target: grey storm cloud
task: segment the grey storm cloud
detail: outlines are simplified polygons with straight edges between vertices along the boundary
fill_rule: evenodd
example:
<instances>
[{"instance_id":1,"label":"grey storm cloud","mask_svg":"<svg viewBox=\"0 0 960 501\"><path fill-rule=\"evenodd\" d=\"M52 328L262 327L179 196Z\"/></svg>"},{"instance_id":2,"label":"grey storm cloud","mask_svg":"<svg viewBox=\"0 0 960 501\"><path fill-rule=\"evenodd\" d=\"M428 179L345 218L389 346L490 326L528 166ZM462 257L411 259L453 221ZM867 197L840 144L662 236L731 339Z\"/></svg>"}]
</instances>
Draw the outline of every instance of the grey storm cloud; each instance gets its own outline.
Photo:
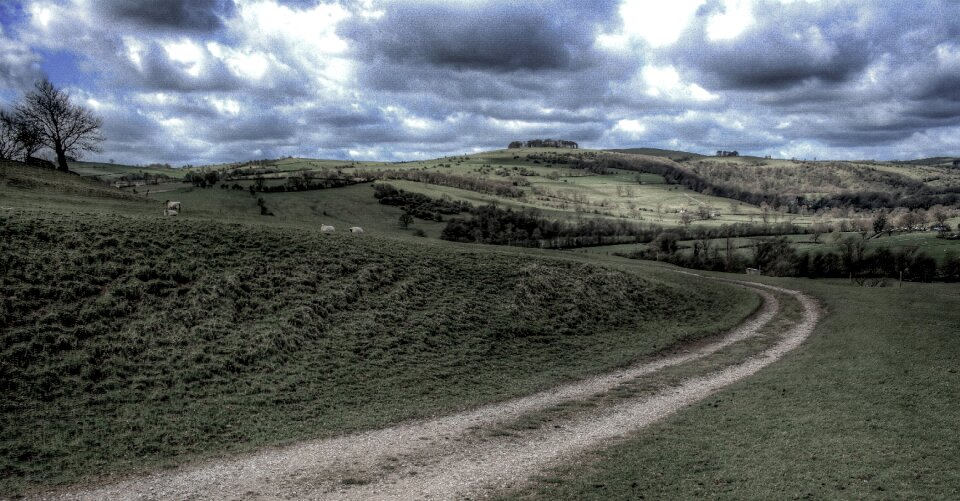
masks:
<instances>
[{"instance_id":1,"label":"grey storm cloud","mask_svg":"<svg viewBox=\"0 0 960 501\"><path fill-rule=\"evenodd\" d=\"M334 104L328 104L311 108L301 113L300 117L307 126L313 128L319 127L341 129L369 126L386 122L388 120L380 109L356 108Z\"/></svg>"},{"instance_id":2,"label":"grey storm cloud","mask_svg":"<svg viewBox=\"0 0 960 501\"><path fill-rule=\"evenodd\" d=\"M96 3L99 12L109 18L129 22L144 28L152 28L197 31L212 31L223 27L223 19L232 16L235 10L235 6L232 0L101 0Z\"/></svg>"},{"instance_id":3,"label":"grey storm cloud","mask_svg":"<svg viewBox=\"0 0 960 501\"><path fill-rule=\"evenodd\" d=\"M31 88L34 82L44 76L41 66L41 58L28 47L6 37L0 26L0 88L25 90Z\"/></svg>"},{"instance_id":4,"label":"grey storm cloud","mask_svg":"<svg viewBox=\"0 0 960 501\"><path fill-rule=\"evenodd\" d=\"M114 111L107 113L99 113L104 120L103 135L112 143L124 143L133 145L149 140L162 132L156 121L136 112L126 111L118 112Z\"/></svg>"},{"instance_id":5,"label":"grey storm cloud","mask_svg":"<svg viewBox=\"0 0 960 501\"><path fill-rule=\"evenodd\" d=\"M960 3L949 0L914 2L805 2L753 1L753 23L731 40L710 40L708 21L725 7L726 0L708 0L671 45L652 45L622 24L619 0L514 2L479 0L468 2L339 0L338 5L350 13L335 28L345 50L311 52L314 41L247 33L250 12L279 16L288 9L251 10L245 3L221 0L126 1L34 0L64 6L41 34L37 24L9 22L0 33L0 85L10 89L26 88L47 69L41 55L55 50L75 53L82 76L69 80L86 94L119 110L105 113L106 158L197 163L292 154L383 155L383 159L452 154L540 136L572 139L587 147L678 146L703 153L727 148L755 154L775 153L796 144L806 151L892 152L922 135L908 151L939 148L930 155L960 153L954 130L960 130ZM270 61L267 71L252 77L237 69L237 57L257 54ZM294 12L336 0L279 0ZM179 119L193 141L188 145L176 145L172 119ZM597 36L626 33L625 43L603 44ZM192 50L178 62L176 46L187 42Z\"/></svg>"},{"instance_id":6,"label":"grey storm cloud","mask_svg":"<svg viewBox=\"0 0 960 501\"><path fill-rule=\"evenodd\" d=\"M430 3L403 3L391 5L382 18L374 22L360 21L347 26L340 32L358 44L358 51L366 57L383 58L398 63L500 72L527 70L574 69L595 63L589 56L598 22L608 21L615 11L613 2L597 2L586 4L555 2L535 3L509 3L483 2L477 5Z\"/></svg>"},{"instance_id":7,"label":"grey storm cloud","mask_svg":"<svg viewBox=\"0 0 960 501\"><path fill-rule=\"evenodd\" d=\"M659 57L671 59L685 74L716 93L738 110L767 118L766 122L773 126L788 116L790 125L776 131L784 140L815 141L834 148L877 147L907 140L919 131L960 125L960 56L948 64L938 60L937 53L945 47L960 54L960 5L955 2L935 2L892 4L827 2L822 4L797 3L787 5L759 2L755 11L756 23L732 40L709 41L704 18L720 6L716 1L701 9L699 21L689 28L677 44Z\"/></svg>"},{"instance_id":8,"label":"grey storm cloud","mask_svg":"<svg viewBox=\"0 0 960 501\"><path fill-rule=\"evenodd\" d=\"M227 118L219 120L206 122L201 137L209 142L229 142L255 140L285 140L295 137L297 129L296 124L284 117L273 114L265 114L261 115L254 115L242 118Z\"/></svg>"},{"instance_id":9,"label":"grey storm cloud","mask_svg":"<svg viewBox=\"0 0 960 501\"><path fill-rule=\"evenodd\" d=\"M207 58L210 67L206 67L196 76L190 74L188 65L170 59L168 54L159 44L151 43L141 58L142 71L126 63L130 70L124 78L137 73L141 80L141 85L146 88L191 92L192 91L227 91L239 89L241 83L222 62Z\"/></svg>"},{"instance_id":10,"label":"grey storm cloud","mask_svg":"<svg viewBox=\"0 0 960 501\"><path fill-rule=\"evenodd\" d=\"M818 10L804 5L769 7L759 12L757 25L747 29L742 35L732 40L709 41L702 23L688 33L669 54L705 75L704 82L712 87L724 89L780 89L800 84L811 79L829 82L842 82L861 71L871 60L873 47L869 34L856 27L858 14L855 6L826 10ZM701 19L711 12L708 8L700 10Z\"/></svg>"}]
</instances>

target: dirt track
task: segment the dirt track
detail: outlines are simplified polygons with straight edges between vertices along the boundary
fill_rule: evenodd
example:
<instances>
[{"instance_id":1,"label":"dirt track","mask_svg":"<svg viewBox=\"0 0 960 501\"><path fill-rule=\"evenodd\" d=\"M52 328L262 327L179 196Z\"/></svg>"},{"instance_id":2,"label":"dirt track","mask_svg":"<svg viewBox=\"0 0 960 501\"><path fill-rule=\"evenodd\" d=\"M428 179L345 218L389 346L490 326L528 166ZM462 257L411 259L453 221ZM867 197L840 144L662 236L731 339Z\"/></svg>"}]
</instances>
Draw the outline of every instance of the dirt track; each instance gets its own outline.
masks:
<instances>
[{"instance_id":1,"label":"dirt track","mask_svg":"<svg viewBox=\"0 0 960 501\"><path fill-rule=\"evenodd\" d=\"M765 367L799 345L812 331L821 314L813 300L797 292L757 285L751 287L764 297L763 307L747 321L717 341L680 353L533 395L435 419L402 424L385 429L271 449L243 457L197 465L82 491L61 491L45 497L52 499L421 499L448 499L475 497L524 482L529 476L592 448L596 448L665 417ZM685 380L677 386L649 395L628 399L578 414L548 429L541 428L515 435L488 436L474 432L565 402L582 400L612 390L623 382L704 357L734 343L753 336L779 312L778 300L763 288L793 295L803 304L803 319L782 335L774 346L717 372Z\"/></svg>"}]
</instances>

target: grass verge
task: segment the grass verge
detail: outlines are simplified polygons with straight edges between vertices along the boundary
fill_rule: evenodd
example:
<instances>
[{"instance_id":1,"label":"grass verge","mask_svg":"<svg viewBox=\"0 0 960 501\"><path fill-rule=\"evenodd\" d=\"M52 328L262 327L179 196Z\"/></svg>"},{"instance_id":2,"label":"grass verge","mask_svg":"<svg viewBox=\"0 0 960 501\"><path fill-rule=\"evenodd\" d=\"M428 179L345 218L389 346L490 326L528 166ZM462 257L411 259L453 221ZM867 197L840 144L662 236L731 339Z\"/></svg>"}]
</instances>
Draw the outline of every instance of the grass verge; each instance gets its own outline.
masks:
<instances>
[{"instance_id":1,"label":"grass verge","mask_svg":"<svg viewBox=\"0 0 960 501\"><path fill-rule=\"evenodd\" d=\"M822 299L828 313L809 340L782 361L696 405L633 436L629 440L581 458L577 464L554 470L522 491L508 494L507 499L587 499L706 498L726 499L835 498L877 499L900 498L950 499L960 497L960 436L956 432L956 416L960 415L960 374L956 362L960 353L960 286L943 284L905 284L904 288L872 289L853 286L842 281L767 280L786 287L800 289Z\"/></svg>"}]
</instances>

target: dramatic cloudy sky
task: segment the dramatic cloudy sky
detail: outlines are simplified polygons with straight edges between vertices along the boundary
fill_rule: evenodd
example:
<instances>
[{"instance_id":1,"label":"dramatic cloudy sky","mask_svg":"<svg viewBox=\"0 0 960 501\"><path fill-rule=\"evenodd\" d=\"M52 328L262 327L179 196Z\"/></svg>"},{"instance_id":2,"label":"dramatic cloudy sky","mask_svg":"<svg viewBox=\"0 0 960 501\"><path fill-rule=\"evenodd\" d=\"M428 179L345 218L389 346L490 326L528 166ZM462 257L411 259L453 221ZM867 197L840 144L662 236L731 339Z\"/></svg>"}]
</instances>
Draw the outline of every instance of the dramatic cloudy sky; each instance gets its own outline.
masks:
<instances>
[{"instance_id":1,"label":"dramatic cloudy sky","mask_svg":"<svg viewBox=\"0 0 960 501\"><path fill-rule=\"evenodd\" d=\"M18 2L0 1L0 104L10 106L36 79L45 76L104 118L104 152L87 158L133 163L199 163L282 156L401 160L504 147L510 140L546 137L570 139L594 148L648 146L706 152L729 148L752 154L805 158L904 158L960 154L960 1L617 0L441 1L371 0L43 0Z\"/></svg>"}]
</instances>

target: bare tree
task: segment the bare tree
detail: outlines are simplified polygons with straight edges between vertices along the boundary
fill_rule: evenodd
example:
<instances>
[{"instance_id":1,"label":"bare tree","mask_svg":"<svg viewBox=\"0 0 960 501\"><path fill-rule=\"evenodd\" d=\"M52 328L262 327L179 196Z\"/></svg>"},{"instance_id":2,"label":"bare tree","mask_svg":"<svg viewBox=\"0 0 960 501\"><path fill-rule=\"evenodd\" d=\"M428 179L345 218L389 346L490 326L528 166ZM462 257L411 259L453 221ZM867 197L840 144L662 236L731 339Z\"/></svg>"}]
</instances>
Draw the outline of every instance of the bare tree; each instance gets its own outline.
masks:
<instances>
[{"instance_id":1,"label":"bare tree","mask_svg":"<svg viewBox=\"0 0 960 501\"><path fill-rule=\"evenodd\" d=\"M900 217L898 223L900 228L904 229L907 231L914 231L917 226L923 223L922 217L916 212L906 210Z\"/></svg>"},{"instance_id":2,"label":"bare tree","mask_svg":"<svg viewBox=\"0 0 960 501\"><path fill-rule=\"evenodd\" d=\"M708 207L704 205L697 206L697 212L698 218L702 220L706 220L711 218L711 213Z\"/></svg>"},{"instance_id":3,"label":"bare tree","mask_svg":"<svg viewBox=\"0 0 960 501\"><path fill-rule=\"evenodd\" d=\"M934 214L934 220L936 221L935 228L938 232L938 233L942 235L948 231L950 231L947 221L949 214L942 210L937 210Z\"/></svg>"},{"instance_id":4,"label":"bare tree","mask_svg":"<svg viewBox=\"0 0 960 501\"><path fill-rule=\"evenodd\" d=\"M0 109L0 159L29 161L32 156L42 147L39 131L29 124L22 121L15 114Z\"/></svg>"},{"instance_id":5,"label":"bare tree","mask_svg":"<svg viewBox=\"0 0 960 501\"><path fill-rule=\"evenodd\" d=\"M12 160L18 157L21 149L17 138L17 125L11 114L4 110L0 110L0 159Z\"/></svg>"},{"instance_id":6,"label":"bare tree","mask_svg":"<svg viewBox=\"0 0 960 501\"><path fill-rule=\"evenodd\" d=\"M827 228L825 224L821 222L817 222L810 226L811 240L814 243L819 243L820 238L823 233L827 231Z\"/></svg>"},{"instance_id":7,"label":"bare tree","mask_svg":"<svg viewBox=\"0 0 960 501\"><path fill-rule=\"evenodd\" d=\"M875 233L879 234L883 232L888 228L889 224L888 218L885 213L881 212L875 218L873 222L873 228Z\"/></svg>"},{"instance_id":8,"label":"bare tree","mask_svg":"<svg viewBox=\"0 0 960 501\"><path fill-rule=\"evenodd\" d=\"M401 227L406 228L413 223L413 218L410 213L405 212L399 216L399 223Z\"/></svg>"},{"instance_id":9,"label":"bare tree","mask_svg":"<svg viewBox=\"0 0 960 501\"><path fill-rule=\"evenodd\" d=\"M26 94L23 102L16 107L16 117L18 121L37 131L41 144L53 150L57 157L58 170L68 171L67 156L79 157L82 152L93 152L100 151L98 145L104 138L99 134L103 120L84 107L71 103L69 94L57 88L46 78L35 84L34 90Z\"/></svg>"}]
</instances>

